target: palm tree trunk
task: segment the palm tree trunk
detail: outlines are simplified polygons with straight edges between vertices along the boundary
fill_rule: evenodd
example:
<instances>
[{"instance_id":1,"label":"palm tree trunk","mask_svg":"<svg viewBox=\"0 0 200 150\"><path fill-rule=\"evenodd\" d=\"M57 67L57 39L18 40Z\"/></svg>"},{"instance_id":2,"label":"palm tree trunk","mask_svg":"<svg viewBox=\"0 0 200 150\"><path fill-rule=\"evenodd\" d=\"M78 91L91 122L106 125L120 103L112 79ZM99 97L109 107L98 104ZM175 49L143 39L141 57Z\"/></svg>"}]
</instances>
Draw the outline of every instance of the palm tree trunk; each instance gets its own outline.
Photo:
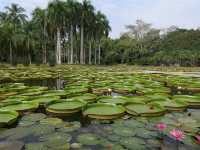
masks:
<instances>
[{"instance_id":1,"label":"palm tree trunk","mask_svg":"<svg viewBox=\"0 0 200 150\"><path fill-rule=\"evenodd\" d=\"M46 64L47 62L47 55L46 57L47 53L46 48L46 42L43 47L43 64Z\"/></svg>"},{"instance_id":2,"label":"palm tree trunk","mask_svg":"<svg viewBox=\"0 0 200 150\"><path fill-rule=\"evenodd\" d=\"M90 40L89 45L89 63L91 66L91 54L92 46L92 42Z\"/></svg>"},{"instance_id":3,"label":"palm tree trunk","mask_svg":"<svg viewBox=\"0 0 200 150\"><path fill-rule=\"evenodd\" d=\"M9 45L10 49L10 64L12 64L13 60L12 48L12 44L10 39Z\"/></svg>"},{"instance_id":4,"label":"palm tree trunk","mask_svg":"<svg viewBox=\"0 0 200 150\"><path fill-rule=\"evenodd\" d=\"M81 29L81 43L80 56L80 64L84 64L83 56L84 58L83 54L84 56L84 47L83 49L84 42L83 44L84 40L84 26L82 22Z\"/></svg>"},{"instance_id":5,"label":"palm tree trunk","mask_svg":"<svg viewBox=\"0 0 200 150\"><path fill-rule=\"evenodd\" d=\"M46 19L43 27L43 36L45 43L44 41L43 54L43 64L46 64L47 62L47 56L46 43L46 27L45 29L46 25Z\"/></svg>"},{"instance_id":6,"label":"palm tree trunk","mask_svg":"<svg viewBox=\"0 0 200 150\"><path fill-rule=\"evenodd\" d=\"M57 28L57 38L56 51L56 62L57 64L61 64L61 35L60 30L61 29Z\"/></svg>"},{"instance_id":7,"label":"palm tree trunk","mask_svg":"<svg viewBox=\"0 0 200 150\"><path fill-rule=\"evenodd\" d=\"M30 44L30 40L29 37L27 42L28 52L28 56L29 64L33 63L31 61L31 57Z\"/></svg>"},{"instance_id":8,"label":"palm tree trunk","mask_svg":"<svg viewBox=\"0 0 200 150\"><path fill-rule=\"evenodd\" d=\"M98 48L98 55L99 53L98 58L98 63L100 66L101 60L101 46L99 41Z\"/></svg>"},{"instance_id":9,"label":"palm tree trunk","mask_svg":"<svg viewBox=\"0 0 200 150\"><path fill-rule=\"evenodd\" d=\"M95 50L94 48L95 52L94 64L96 65L97 63L97 51L95 46Z\"/></svg>"},{"instance_id":10,"label":"palm tree trunk","mask_svg":"<svg viewBox=\"0 0 200 150\"><path fill-rule=\"evenodd\" d=\"M70 57L71 55L70 60L70 64L73 64L74 60L73 62L73 57L74 53L73 55L74 50L73 45L73 25L71 24L70 34L71 40L71 52Z\"/></svg>"}]
</instances>

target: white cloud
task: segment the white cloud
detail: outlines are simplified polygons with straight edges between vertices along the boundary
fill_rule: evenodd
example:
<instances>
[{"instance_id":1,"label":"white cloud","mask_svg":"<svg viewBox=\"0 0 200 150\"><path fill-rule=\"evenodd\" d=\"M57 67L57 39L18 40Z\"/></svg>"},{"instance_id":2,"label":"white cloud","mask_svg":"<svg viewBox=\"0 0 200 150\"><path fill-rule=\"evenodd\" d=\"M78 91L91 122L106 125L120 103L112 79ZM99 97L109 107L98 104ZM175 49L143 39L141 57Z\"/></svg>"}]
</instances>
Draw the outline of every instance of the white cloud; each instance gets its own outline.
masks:
<instances>
[{"instance_id":1,"label":"white cloud","mask_svg":"<svg viewBox=\"0 0 200 150\"><path fill-rule=\"evenodd\" d=\"M186 28L194 28L200 26L200 17L199 12L200 0L92 0L92 2L98 10L100 10L106 14L110 22L112 29L111 37L119 37L120 33L125 31L125 25L135 23L135 19L142 19L147 22L152 23L156 27L163 28L167 27L171 25L175 25ZM18 3L26 9L28 13L31 13L34 8L38 6L43 7L47 5L50 0L0 0L0 9L7 5L11 3Z\"/></svg>"}]
</instances>

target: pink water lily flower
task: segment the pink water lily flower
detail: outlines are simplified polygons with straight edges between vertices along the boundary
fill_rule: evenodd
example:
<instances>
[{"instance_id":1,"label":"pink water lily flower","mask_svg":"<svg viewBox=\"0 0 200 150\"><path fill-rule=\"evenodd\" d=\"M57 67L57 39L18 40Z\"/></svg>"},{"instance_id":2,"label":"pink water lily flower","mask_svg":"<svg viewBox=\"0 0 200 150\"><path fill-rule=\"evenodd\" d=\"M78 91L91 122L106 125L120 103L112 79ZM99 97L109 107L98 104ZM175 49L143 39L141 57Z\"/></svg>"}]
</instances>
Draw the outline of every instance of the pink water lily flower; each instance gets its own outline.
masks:
<instances>
[{"instance_id":1,"label":"pink water lily flower","mask_svg":"<svg viewBox=\"0 0 200 150\"><path fill-rule=\"evenodd\" d=\"M184 133L183 132L179 130L173 129L170 133L170 135L178 141L182 141L180 140L184 139Z\"/></svg>"},{"instance_id":2,"label":"pink water lily flower","mask_svg":"<svg viewBox=\"0 0 200 150\"><path fill-rule=\"evenodd\" d=\"M197 134L196 139L199 145L200 143L200 135L198 135Z\"/></svg>"},{"instance_id":3,"label":"pink water lily flower","mask_svg":"<svg viewBox=\"0 0 200 150\"><path fill-rule=\"evenodd\" d=\"M164 123L158 123L156 126L157 129L159 129L159 131L164 131L167 127L168 126Z\"/></svg>"}]
</instances>

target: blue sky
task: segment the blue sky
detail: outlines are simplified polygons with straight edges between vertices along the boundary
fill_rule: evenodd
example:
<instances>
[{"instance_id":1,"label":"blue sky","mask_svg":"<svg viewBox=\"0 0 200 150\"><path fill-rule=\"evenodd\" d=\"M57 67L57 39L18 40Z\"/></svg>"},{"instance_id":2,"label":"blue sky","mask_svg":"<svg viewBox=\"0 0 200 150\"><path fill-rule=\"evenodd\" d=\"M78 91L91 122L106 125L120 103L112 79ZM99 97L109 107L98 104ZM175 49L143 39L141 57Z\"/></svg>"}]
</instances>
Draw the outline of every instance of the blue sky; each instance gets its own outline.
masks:
<instances>
[{"instance_id":1,"label":"blue sky","mask_svg":"<svg viewBox=\"0 0 200 150\"><path fill-rule=\"evenodd\" d=\"M97 10L100 10L106 14L110 22L112 29L110 36L115 38L120 36L120 32L121 33L125 32L125 25L134 24L137 19L141 19L149 23L152 23L154 27L161 28L165 28L174 25L184 28L195 28L200 27L200 10L199 8L200 4L200 0L92 0L92 2L95 6ZM24 7L27 11L29 14L36 6L45 7L50 0L0 0L0 10L11 3L17 3Z\"/></svg>"}]
</instances>

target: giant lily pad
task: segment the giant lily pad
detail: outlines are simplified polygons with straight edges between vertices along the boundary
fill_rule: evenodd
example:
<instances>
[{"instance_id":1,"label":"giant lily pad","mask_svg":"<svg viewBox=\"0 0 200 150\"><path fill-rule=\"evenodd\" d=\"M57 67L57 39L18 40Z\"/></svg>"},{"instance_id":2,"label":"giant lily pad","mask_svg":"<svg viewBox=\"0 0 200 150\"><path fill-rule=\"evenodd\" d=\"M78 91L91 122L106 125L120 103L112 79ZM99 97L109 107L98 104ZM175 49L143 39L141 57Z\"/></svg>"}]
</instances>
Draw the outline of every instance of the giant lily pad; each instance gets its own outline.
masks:
<instances>
[{"instance_id":1,"label":"giant lily pad","mask_svg":"<svg viewBox=\"0 0 200 150\"><path fill-rule=\"evenodd\" d=\"M22 102L16 102L8 104L2 105L4 106L0 108L3 110L10 110L17 111L21 113L22 112L31 111L35 111L39 106L39 104L34 102L30 102L24 101Z\"/></svg>"},{"instance_id":2,"label":"giant lily pad","mask_svg":"<svg viewBox=\"0 0 200 150\"><path fill-rule=\"evenodd\" d=\"M57 96L39 96L34 98L30 101L36 102L43 106L47 104L48 103L52 102L53 101L59 100L59 97Z\"/></svg>"},{"instance_id":3,"label":"giant lily pad","mask_svg":"<svg viewBox=\"0 0 200 150\"><path fill-rule=\"evenodd\" d=\"M117 104L121 104L122 105L126 103L127 101L123 99L125 98L118 96L120 97L116 96L118 97L105 96L103 97L101 97L98 101L98 102L103 103Z\"/></svg>"},{"instance_id":4,"label":"giant lily pad","mask_svg":"<svg viewBox=\"0 0 200 150\"><path fill-rule=\"evenodd\" d=\"M17 119L19 115L18 113L14 111L10 111L0 110L0 127L2 127L6 125L10 125L14 123Z\"/></svg>"},{"instance_id":5,"label":"giant lily pad","mask_svg":"<svg viewBox=\"0 0 200 150\"><path fill-rule=\"evenodd\" d=\"M187 103L180 101L171 100L168 100L164 101L158 101L154 102L166 108L167 110L172 111L184 111L187 107Z\"/></svg>"},{"instance_id":6,"label":"giant lily pad","mask_svg":"<svg viewBox=\"0 0 200 150\"><path fill-rule=\"evenodd\" d=\"M125 105L126 111L130 114L137 116L158 116L162 115L166 112L166 108L165 110L164 108L160 106L155 104L153 105L136 104L134 104L136 103L129 103Z\"/></svg>"},{"instance_id":7,"label":"giant lily pad","mask_svg":"<svg viewBox=\"0 0 200 150\"><path fill-rule=\"evenodd\" d=\"M125 110L122 106L118 106L113 104L107 104L99 103L97 104L92 104L88 105L84 108L83 113L84 116L88 116L89 118L102 119L114 119L120 117L124 114Z\"/></svg>"},{"instance_id":8,"label":"giant lily pad","mask_svg":"<svg viewBox=\"0 0 200 150\"><path fill-rule=\"evenodd\" d=\"M59 100L61 101L55 101L49 104L46 109L47 113L52 114L50 115L61 116L71 115L71 114L79 112L85 104L86 103L76 100L64 100L66 101L62 100L63 101Z\"/></svg>"},{"instance_id":9,"label":"giant lily pad","mask_svg":"<svg viewBox=\"0 0 200 150\"><path fill-rule=\"evenodd\" d=\"M84 101L88 103L92 103L96 101L97 96L94 94L93 94L88 93L84 94L80 96L76 96L71 98L75 100L80 100Z\"/></svg>"},{"instance_id":10,"label":"giant lily pad","mask_svg":"<svg viewBox=\"0 0 200 150\"><path fill-rule=\"evenodd\" d=\"M173 100L181 101L184 102L188 103L189 107L195 108L199 108L200 106L200 97L196 96L188 95L175 95L174 97L173 95Z\"/></svg>"}]
</instances>

